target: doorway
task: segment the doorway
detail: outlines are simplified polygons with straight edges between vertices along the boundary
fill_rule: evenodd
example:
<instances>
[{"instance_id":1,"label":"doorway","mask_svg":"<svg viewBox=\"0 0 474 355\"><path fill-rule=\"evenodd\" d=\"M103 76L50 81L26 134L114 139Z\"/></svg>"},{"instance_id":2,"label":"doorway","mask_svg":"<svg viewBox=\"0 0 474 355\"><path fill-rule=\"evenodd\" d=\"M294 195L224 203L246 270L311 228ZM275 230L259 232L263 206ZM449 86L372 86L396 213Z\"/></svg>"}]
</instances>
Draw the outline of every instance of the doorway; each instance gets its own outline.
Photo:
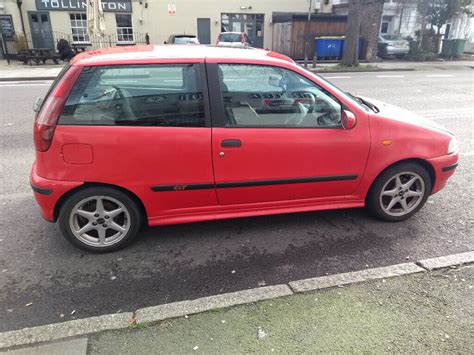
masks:
<instances>
[{"instance_id":1,"label":"doorway","mask_svg":"<svg viewBox=\"0 0 474 355\"><path fill-rule=\"evenodd\" d=\"M49 13L47 12L36 12L28 11L28 18L30 27L32 42L34 48L47 48L54 49L54 43Z\"/></svg>"},{"instance_id":2,"label":"doorway","mask_svg":"<svg viewBox=\"0 0 474 355\"><path fill-rule=\"evenodd\" d=\"M197 21L197 34L200 44L211 44L210 29L210 18L198 18Z\"/></svg>"}]
</instances>

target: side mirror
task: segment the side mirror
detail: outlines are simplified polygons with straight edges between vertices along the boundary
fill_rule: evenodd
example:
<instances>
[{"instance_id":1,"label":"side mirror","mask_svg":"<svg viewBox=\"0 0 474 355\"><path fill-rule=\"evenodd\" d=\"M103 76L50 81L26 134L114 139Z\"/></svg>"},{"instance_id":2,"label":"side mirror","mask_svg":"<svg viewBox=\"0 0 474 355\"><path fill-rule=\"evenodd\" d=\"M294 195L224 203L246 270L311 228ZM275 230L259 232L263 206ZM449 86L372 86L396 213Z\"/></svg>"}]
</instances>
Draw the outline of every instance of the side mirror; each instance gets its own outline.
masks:
<instances>
[{"instance_id":1,"label":"side mirror","mask_svg":"<svg viewBox=\"0 0 474 355\"><path fill-rule=\"evenodd\" d=\"M347 130L351 129L355 127L357 123L357 120L355 116L352 112L347 110L343 110L342 112L341 119L341 123L343 128Z\"/></svg>"}]
</instances>

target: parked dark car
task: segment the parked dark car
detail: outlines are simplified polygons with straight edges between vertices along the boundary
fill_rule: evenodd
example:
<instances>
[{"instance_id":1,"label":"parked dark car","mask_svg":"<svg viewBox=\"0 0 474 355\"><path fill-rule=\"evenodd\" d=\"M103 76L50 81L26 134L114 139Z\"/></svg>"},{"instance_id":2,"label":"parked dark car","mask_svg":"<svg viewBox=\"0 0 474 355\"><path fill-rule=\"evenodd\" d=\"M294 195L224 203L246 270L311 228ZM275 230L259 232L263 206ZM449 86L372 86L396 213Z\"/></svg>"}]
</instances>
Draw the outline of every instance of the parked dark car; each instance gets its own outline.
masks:
<instances>
[{"instance_id":1,"label":"parked dark car","mask_svg":"<svg viewBox=\"0 0 474 355\"><path fill-rule=\"evenodd\" d=\"M179 34L173 34L175 35L171 35L168 39L168 41L165 41L165 44L200 44L198 39L196 35L189 35L183 34L177 35Z\"/></svg>"}]
</instances>

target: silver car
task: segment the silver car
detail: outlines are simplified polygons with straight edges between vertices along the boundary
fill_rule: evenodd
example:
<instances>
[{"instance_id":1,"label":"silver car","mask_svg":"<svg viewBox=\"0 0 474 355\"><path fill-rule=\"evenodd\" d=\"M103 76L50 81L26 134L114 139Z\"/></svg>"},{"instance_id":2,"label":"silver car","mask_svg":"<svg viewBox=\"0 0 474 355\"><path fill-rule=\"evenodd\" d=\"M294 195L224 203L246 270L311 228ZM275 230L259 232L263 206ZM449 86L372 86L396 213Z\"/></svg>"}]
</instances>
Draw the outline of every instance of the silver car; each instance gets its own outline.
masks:
<instances>
[{"instance_id":1,"label":"silver car","mask_svg":"<svg viewBox=\"0 0 474 355\"><path fill-rule=\"evenodd\" d=\"M382 58L393 55L399 58L403 58L407 54L408 54L410 50L410 46L408 41L404 39L397 35L380 34L378 42L378 56Z\"/></svg>"},{"instance_id":2,"label":"silver car","mask_svg":"<svg viewBox=\"0 0 474 355\"><path fill-rule=\"evenodd\" d=\"M242 32L223 32L221 33L220 33L217 41L217 45L221 46L238 47L246 47L251 46L251 42L247 34Z\"/></svg>"}]
</instances>

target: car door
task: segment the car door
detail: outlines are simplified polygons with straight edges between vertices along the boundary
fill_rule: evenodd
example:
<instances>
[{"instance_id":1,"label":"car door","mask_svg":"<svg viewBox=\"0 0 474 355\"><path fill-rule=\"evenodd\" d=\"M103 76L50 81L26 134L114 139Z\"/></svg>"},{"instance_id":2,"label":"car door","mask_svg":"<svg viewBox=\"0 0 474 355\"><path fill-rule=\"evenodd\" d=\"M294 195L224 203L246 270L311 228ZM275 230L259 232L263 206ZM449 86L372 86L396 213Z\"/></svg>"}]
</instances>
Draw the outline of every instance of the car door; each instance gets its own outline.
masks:
<instances>
[{"instance_id":1,"label":"car door","mask_svg":"<svg viewBox=\"0 0 474 355\"><path fill-rule=\"evenodd\" d=\"M218 63L207 63L207 70L209 76L213 126L212 131L212 144L214 172L218 202L223 205L338 197L342 199L356 190L363 174L370 146L370 141L367 114L364 109L353 104L350 109L356 116L358 123L353 129L348 130L341 127L341 110L350 108L330 92L303 75L287 68L260 64Z\"/></svg>"}]
</instances>

